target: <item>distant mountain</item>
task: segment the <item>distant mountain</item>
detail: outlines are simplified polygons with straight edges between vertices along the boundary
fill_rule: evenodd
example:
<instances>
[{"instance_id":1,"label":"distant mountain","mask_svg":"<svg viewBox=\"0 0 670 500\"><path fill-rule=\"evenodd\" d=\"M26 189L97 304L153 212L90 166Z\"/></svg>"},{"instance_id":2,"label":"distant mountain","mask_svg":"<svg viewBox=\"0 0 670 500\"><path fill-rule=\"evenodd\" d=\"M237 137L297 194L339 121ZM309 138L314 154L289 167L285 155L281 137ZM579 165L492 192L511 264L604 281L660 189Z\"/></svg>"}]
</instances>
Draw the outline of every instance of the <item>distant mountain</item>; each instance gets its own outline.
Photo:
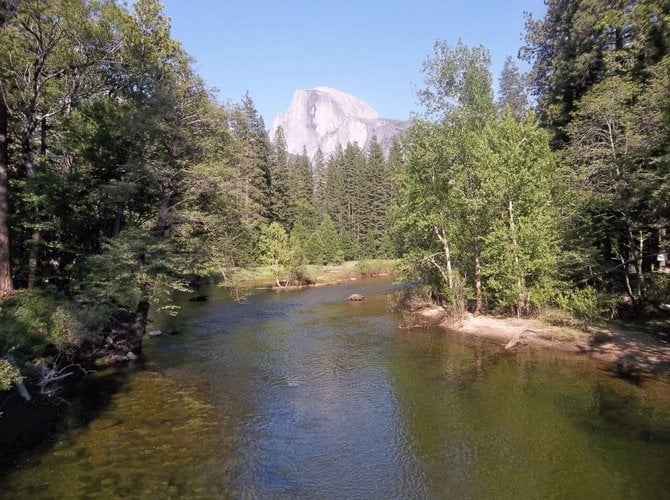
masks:
<instances>
[{"instance_id":1,"label":"distant mountain","mask_svg":"<svg viewBox=\"0 0 670 500\"><path fill-rule=\"evenodd\" d=\"M285 134L288 151L299 155L306 146L308 156L313 157L319 147L326 157L334 151L338 143L344 147L349 142L357 142L360 148L365 149L375 134L386 154L392 143L393 138L403 133L408 128L408 122L404 121L384 119L366 102L343 92L327 87L319 87L312 89L300 89L295 91L289 109L275 118L270 133L270 138L274 139L275 132L281 124Z\"/></svg>"}]
</instances>

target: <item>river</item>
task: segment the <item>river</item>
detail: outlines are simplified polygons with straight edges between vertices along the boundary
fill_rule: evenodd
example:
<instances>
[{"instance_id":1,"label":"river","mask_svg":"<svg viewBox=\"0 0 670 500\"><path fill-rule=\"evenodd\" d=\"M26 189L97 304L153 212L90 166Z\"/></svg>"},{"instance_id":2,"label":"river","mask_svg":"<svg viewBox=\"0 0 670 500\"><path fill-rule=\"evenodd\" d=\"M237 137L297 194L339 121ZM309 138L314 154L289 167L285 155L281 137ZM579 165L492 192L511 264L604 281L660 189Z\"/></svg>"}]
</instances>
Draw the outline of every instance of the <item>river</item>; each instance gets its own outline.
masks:
<instances>
[{"instance_id":1,"label":"river","mask_svg":"<svg viewBox=\"0 0 670 500\"><path fill-rule=\"evenodd\" d=\"M369 280L297 291L253 291L242 304L229 299L227 291L214 287L200 291L209 295L208 302L181 301L183 309L178 317L156 321L164 335L145 341L146 364L131 373L106 371L87 377L85 394L72 402L59 433L0 476L0 496L11 498L119 497L168 498L198 497L423 498L660 498L670 494L670 385L667 379L646 380L638 386L615 377L604 364L585 358L533 348L504 352L499 342L437 330L402 330L386 308L390 281ZM347 303L348 295L355 292L367 296L363 303Z\"/></svg>"}]
</instances>

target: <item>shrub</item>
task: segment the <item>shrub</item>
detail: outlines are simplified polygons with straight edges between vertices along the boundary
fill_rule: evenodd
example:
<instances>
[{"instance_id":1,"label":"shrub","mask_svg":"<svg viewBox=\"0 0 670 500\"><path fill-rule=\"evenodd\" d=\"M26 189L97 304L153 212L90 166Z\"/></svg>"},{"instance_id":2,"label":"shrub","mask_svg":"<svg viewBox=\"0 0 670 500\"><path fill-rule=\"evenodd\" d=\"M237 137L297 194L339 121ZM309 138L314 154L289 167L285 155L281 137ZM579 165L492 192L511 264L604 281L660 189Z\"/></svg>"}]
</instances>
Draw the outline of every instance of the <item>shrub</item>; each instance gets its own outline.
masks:
<instances>
[{"instance_id":1,"label":"shrub","mask_svg":"<svg viewBox=\"0 0 670 500\"><path fill-rule=\"evenodd\" d=\"M670 275L657 273L655 273L647 277L646 287L644 296L646 308L651 312L656 310L662 303L670 303Z\"/></svg>"},{"instance_id":2,"label":"shrub","mask_svg":"<svg viewBox=\"0 0 670 500\"><path fill-rule=\"evenodd\" d=\"M17 370L4 358L0 358L0 391L5 391L11 389L13 383L22 381L24 379Z\"/></svg>"},{"instance_id":3,"label":"shrub","mask_svg":"<svg viewBox=\"0 0 670 500\"><path fill-rule=\"evenodd\" d=\"M395 263L394 260L373 260L362 260L357 263L356 268L357 273L364 277L370 277L391 272Z\"/></svg>"},{"instance_id":4,"label":"shrub","mask_svg":"<svg viewBox=\"0 0 670 500\"><path fill-rule=\"evenodd\" d=\"M19 360L26 360L42 355L51 347L64 351L72 351L87 341L94 341L108 325L111 315L111 307L105 304L91 303L79 303L43 292L34 291L18 294L0 303L0 355L10 351L14 352Z\"/></svg>"},{"instance_id":5,"label":"shrub","mask_svg":"<svg viewBox=\"0 0 670 500\"><path fill-rule=\"evenodd\" d=\"M579 318L584 322L584 328L591 323L599 316L600 310L597 294L594 288L588 286L580 289L575 289L559 294L557 301L559 306L563 309L567 310Z\"/></svg>"}]
</instances>

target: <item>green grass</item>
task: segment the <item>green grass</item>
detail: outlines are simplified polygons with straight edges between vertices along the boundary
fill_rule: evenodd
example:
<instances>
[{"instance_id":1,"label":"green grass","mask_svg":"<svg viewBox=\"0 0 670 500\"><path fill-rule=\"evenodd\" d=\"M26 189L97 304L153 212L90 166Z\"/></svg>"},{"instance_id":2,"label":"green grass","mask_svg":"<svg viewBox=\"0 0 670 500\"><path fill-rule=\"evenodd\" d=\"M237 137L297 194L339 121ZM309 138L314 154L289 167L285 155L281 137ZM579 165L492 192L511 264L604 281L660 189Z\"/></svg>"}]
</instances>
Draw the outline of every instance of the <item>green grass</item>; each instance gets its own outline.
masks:
<instances>
[{"instance_id":1,"label":"green grass","mask_svg":"<svg viewBox=\"0 0 670 500\"><path fill-rule=\"evenodd\" d=\"M317 284L331 284L355 278L378 276L392 273L398 261L393 259L370 259L358 261L348 261L338 264L316 265L311 264L302 266L303 273L309 280ZM237 268L233 270L230 279L231 284L235 286L272 286L274 282L274 275L271 266L260 266L251 268Z\"/></svg>"}]
</instances>

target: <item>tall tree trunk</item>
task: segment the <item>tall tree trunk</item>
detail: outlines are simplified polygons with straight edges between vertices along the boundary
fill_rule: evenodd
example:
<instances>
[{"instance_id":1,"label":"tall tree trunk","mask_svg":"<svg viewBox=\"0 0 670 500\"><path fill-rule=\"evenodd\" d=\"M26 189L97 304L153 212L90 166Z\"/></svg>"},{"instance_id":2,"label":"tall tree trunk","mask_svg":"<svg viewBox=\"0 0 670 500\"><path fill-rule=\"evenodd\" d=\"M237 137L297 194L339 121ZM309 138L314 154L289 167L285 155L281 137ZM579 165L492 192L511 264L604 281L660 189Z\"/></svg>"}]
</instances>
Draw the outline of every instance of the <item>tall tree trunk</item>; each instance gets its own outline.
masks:
<instances>
[{"instance_id":1,"label":"tall tree trunk","mask_svg":"<svg viewBox=\"0 0 670 500\"><path fill-rule=\"evenodd\" d=\"M510 198L508 202L509 223L510 229L510 233L514 256L514 260L517 274L517 284L519 292L519 300L517 306L517 316L520 316L522 311L526 312L526 299L525 288L523 280L523 274L521 269L518 248L518 243L516 235L516 228L514 219L513 202Z\"/></svg>"},{"instance_id":2,"label":"tall tree trunk","mask_svg":"<svg viewBox=\"0 0 670 500\"><path fill-rule=\"evenodd\" d=\"M112 237L118 236L120 232L123 222L124 207L122 203L118 203L116 206L114 224L112 232Z\"/></svg>"},{"instance_id":3,"label":"tall tree trunk","mask_svg":"<svg viewBox=\"0 0 670 500\"><path fill-rule=\"evenodd\" d=\"M162 192L161 202L159 206L154 232L154 236L160 240L164 237L168 227L168 217L171 199L173 192L171 186L167 185L163 187Z\"/></svg>"},{"instance_id":4,"label":"tall tree trunk","mask_svg":"<svg viewBox=\"0 0 670 500\"><path fill-rule=\"evenodd\" d=\"M3 89L0 89L0 296L10 292L13 288L10 260L10 240L7 220L8 214L8 166L9 162L8 147L8 111L4 96Z\"/></svg>"},{"instance_id":5,"label":"tall tree trunk","mask_svg":"<svg viewBox=\"0 0 670 500\"><path fill-rule=\"evenodd\" d=\"M445 256L447 268L448 285L450 290L454 290L454 284L452 267L451 258L451 252L449 242L447 237L446 232L443 227L440 228L434 227L435 233L442 245Z\"/></svg>"},{"instance_id":6,"label":"tall tree trunk","mask_svg":"<svg viewBox=\"0 0 670 500\"><path fill-rule=\"evenodd\" d=\"M41 236L39 229L34 229L32 234L29 252L28 265L28 289L34 289L36 282L36 275L38 260L38 255ZM27 178L31 180L35 178L35 172L34 161L30 142L32 137L33 129L27 129L22 135L21 145L23 162ZM35 221L39 221L39 210L36 204L34 208L35 212Z\"/></svg>"},{"instance_id":7,"label":"tall tree trunk","mask_svg":"<svg viewBox=\"0 0 670 500\"><path fill-rule=\"evenodd\" d=\"M145 332L150 308L150 302L154 289L154 283L146 280L141 286L141 293L131 330L135 344L134 349L138 349L141 345L141 339ZM163 239L167 230L168 224L168 218L171 198L173 193L170 184L163 186L161 202L157 214L156 222L153 233L155 238L159 240ZM150 261L155 261L161 257L160 252L155 251L148 257Z\"/></svg>"},{"instance_id":8,"label":"tall tree trunk","mask_svg":"<svg viewBox=\"0 0 670 500\"><path fill-rule=\"evenodd\" d=\"M481 263L480 258L481 251L480 245L476 244L474 249L475 253L475 283L476 301L476 305L475 314L481 314L483 307L482 277Z\"/></svg>"},{"instance_id":9,"label":"tall tree trunk","mask_svg":"<svg viewBox=\"0 0 670 500\"><path fill-rule=\"evenodd\" d=\"M629 294L634 305L637 305L637 299L641 297L643 276L641 267L642 259L642 252L638 253L638 248L635 242L631 221L626 213L625 218L627 236L627 245L629 252L629 258L634 260L635 271L638 279L637 282L637 292L635 297L633 297L632 289L628 275L628 266L625 266L624 271L626 275L626 283Z\"/></svg>"},{"instance_id":10,"label":"tall tree trunk","mask_svg":"<svg viewBox=\"0 0 670 500\"><path fill-rule=\"evenodd\" d=\"M131 340L130 350L137 351L141 346L141 340L145 333L150 305L150 300L153 288L150 282L146 282L141 285L141 294L136 311L133 322L130 328Z\"/></svg>"}]
</instances>

